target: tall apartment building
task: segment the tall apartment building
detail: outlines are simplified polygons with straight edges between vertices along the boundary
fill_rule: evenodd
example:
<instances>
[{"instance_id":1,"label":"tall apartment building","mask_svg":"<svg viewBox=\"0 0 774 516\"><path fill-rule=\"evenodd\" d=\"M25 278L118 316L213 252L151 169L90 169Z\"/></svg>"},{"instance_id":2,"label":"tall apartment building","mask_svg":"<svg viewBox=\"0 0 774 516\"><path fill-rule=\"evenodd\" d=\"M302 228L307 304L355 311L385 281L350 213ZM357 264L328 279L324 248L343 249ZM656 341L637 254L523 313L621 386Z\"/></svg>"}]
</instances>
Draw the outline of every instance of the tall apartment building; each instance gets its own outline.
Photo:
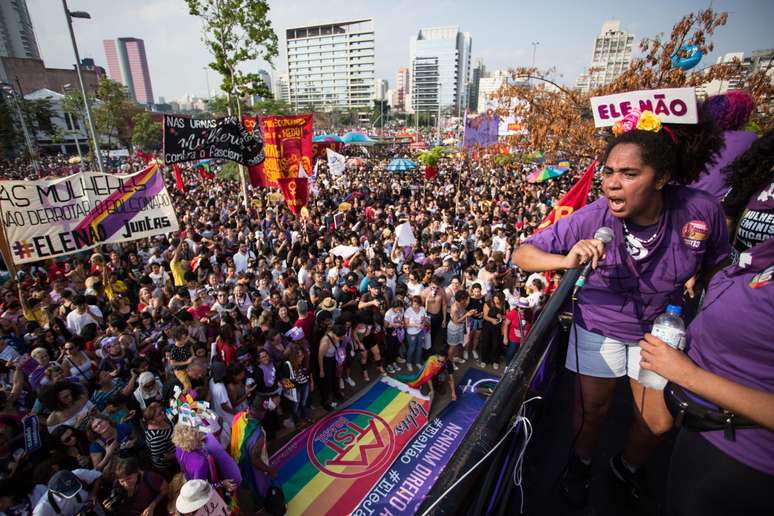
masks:
<instances>
[{"instance_id":1,"label":"tall apartment building","mask_svg":"<svg viewBox=\"0 0 774 516\"><path fill-rule=\"evenodd\" d=\"M130 97L140 104L152 105L154 101L151 82L144 43L142 39L126 37L113 40L102 40L108 66L108 73L111 80L119 82L127 87Z\"/></svg>"},{"instance_id":2,"label":"tall apartment building","mask_svg":"<svg viewBox=\"0 0 774 516\"><path fill-rule=\"evenodd\" d=\"M289 74L285 73L277 75L274 85L273 92L275 99L290 103L290 89Z\"/></svg>"},{"instance_id":3,"label":"tall apartment building","mask_svg":"<svg viewBox=\"0 0 774 516\"><path fill-rule=\"evenodd\" d=\"M25 0L3 0L0 4L0 58L41 59L30 17ZM0 80L7 81L9 77L0 59Z\"/></svg>"},{"instance_id":4,"label":"tall apartment building","mask_svg":"<svg viewBox=\"0 0 774 516\"><path fill-rule=\"evenodd\" d=\"M610 83L627 69L631 61L634 41L634 35L620 30L620 21L616 20L604 21L600 33L595 39L590 68L579 76L576 82L576 87L582 91L587 92Z\"/></svg>"},{"instance_id":5,"label":"tall apartment building","mask_svg":"<svg viewBox=\"0 0 774 516\"><path fill-rule=\"evenodd\" d=\"M486 69L482 59L478 58L475 66L472 70L472 75L468 89L468 98L467 105L469 111L478 110L480 81L487 76L486 73Z\"/></svg>"},{"instance_id":6,"label":"tall apartment building","mask_svg":"<svg viewBox=\"0 0 774 516\"><path fill-rule=\"evenodd\" d=\"M470 81L470 65L472 42L472 34L460 32L458 25L432 28L422 28L410 40L411 112L433 112L442 109L450 108L457 114L467 107L467 88Z\"/></svg>"},{"instance_id":7,"label":"tall apartment building","mask_svg":"<svg viewBox=\"0 0 774 516\"><path fill-rule=\"evenodd\" d=\"M407 67L402 67L397 71L392 108L397 111L404 111L408 102L408 97L410 93L410 69Z\"/></svg>"},{"instance_id":8,"label":"tall apartment building","mask_svg":"<svg viewBox=\"0 0 774 516\"><path fill-rule=\"evenodd\" d=\"M326 24L295 27L286 30L286 48L288 65L289 101L293 106L312 106L324 109L340 108L369 109L374 94L375 64L375 35L373 19L360 19Z\"/></svg>"},{"instance_id":9,"label":"tall apartment building","mask_svg":"<svg viewBox=\"0 0 774 516\"><path fill-rule=\"evenodd\" d=\"M752 67L752 60L749 58L745 58L743 52L733 52L722 55L717 58L716 64L723 64L732 63L736 61L739 63L740 67L739 73L734 74L734 76L723 80L717 79L706 82L696 87L696 94L698 98L703 99L709 96L723 94L731 90L740 89L744 87L745 80Z\"/></svg>"},{"instance_id":10,"label":"tall apartment building","mask_svg":"<svg viewBox=\"0 0 774 516\"><path fill-rule=\"evenodd\" d=\"M389 87L388 81L385 79L376 79L374 83L374 92L373 99L381 101L386 100L390 100L387 98L387 94Z\"/></svg>"}]
</instances>

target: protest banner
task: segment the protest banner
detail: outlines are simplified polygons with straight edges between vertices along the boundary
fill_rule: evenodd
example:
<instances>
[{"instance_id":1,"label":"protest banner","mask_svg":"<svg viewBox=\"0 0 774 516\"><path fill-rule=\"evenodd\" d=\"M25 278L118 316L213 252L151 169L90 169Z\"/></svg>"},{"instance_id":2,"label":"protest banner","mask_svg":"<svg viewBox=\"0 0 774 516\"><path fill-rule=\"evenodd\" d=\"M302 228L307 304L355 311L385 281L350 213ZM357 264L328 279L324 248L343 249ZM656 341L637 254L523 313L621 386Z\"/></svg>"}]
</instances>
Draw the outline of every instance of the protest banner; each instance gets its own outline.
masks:
<instances>
[{"instance_id":1,"label":"protest banner","mask_svg":"<svg viewBox=\"0 0 774 516\"><path fill-rule=\"evenodd\" d=\"M249 167L250 182L254 186L279 188L278 178L291 178L298 177L299 166L303 165L304 170L312 170L312 114L306 114L302 115L272 116L260 117L259 122L261 132L263 136L265 159L260 165Z\"/></svg>"},{"instance_id":2,"label":"protest banner","mask_svg":"<svg viewBox=\"0 0 774 516\"><path fill-rule=\"evenodd\" d=\"M281 485L286 501L288 515L348 515L372 488L409 441L418 434L428 421L429 398L393 378L381 377L345 408L333 412L299 434L272 456L270 463L279 473L277 480Z\"/></svg>"},{"instance_id":3,"label":"protest banner","mask_svg":"<svg viewBox=\"0 0 774 516\"><path fill-rule=\"evenodd\" d=\"M405 222L395 227L395 234L397 238L397 245L402 247L407 246L411 246L416 243L416 239L413 232L412 228L409 222Z\"/></svg>"},{"instance_id":4,"label":"protest banner","mask_svg":"<svg viewBox=\"0 0 774 516\"><path fill-rule=\"evenodd\" d=\"M463 143L463 147L468 148L477 146L484 147L498 143L499 121L499 116L490 110L477 116L471 116L465 114Z\"/></svg>"},{"instance_id":5,"label":"protest banner","mask_svg":"<svg viewBox=\"0 0 774 516\"><path fill-rule=\"evenodd\" d=\"M591 105L596 127L611 127L633 110L650 111L657 115L661 123L694 124L698 122L698 113L695 90L694 88L664 88L666 89L641 90L603 96L591 97Z\"/></svg>"},{"instance_id":6,"label":"protest banner","mask_svg":"<svg viewBox=\"0 0 774 516\"><path fill-rule=\"evenodd\" d=\"M327 158L329 171L333 177L337 177L343 175L346 167L345 156L334 151L330 149L326 149Z\"/></svg>"},{"instance_id":7,"label":"protest banner","mask_svg":"<svg viewBox=\"0 0 774 516\"><path fill-rule=\"evenodd\" d=\"M550 213L545 217L534 233L537 234L559 220L570 215L581 208L586 205L597 163L597 160L594 160L582 177L577 182L562 198L554 207Z\"/></svg>"},{"instance_id":8,"label":"protest banner","mask_svg":"<svg viewBox=\"0 0 774 516\"><path fill-rule=\"evenodd\" d=\"M308 202L308 178L292 177L294 178L280 178L277 180L285 201L288 207L294 214L298 216L301 210Z\"/></svg>"},{"instance_id":9,"label":"protest banner","mask_svg":"<svg viewBox=\"0 0 774 516\"><path fill-rule=\"evenodd\" d=\"M263 143L260 132L248 131L238 118L233 116L213 119L197 119L176 115L164 115L163 140L164 163L169 164L213 158L225 159L249 166L257 165L263 161Z\"/></svg>"},{"instance_id":10,"label":"protest banner","mask_svg":"<svg viewBox=\"0 0 774 516\"><path fill-rule=\"evenodd\" d=\"M477 389L484 386L493 387L498 380L497 376L478 369L470 368L457 386L457 400L451 403L419 433L410 442L387 470L351 513L354 516L364 516L388 514L395 516L418 514L419 506L450 460L478 416L486 401Z\"/></svg>"},{"instance_id":11,"label":"protest banner","mask_svg":"<svg viewBox=\"0 0 774 516\"><path fill-rule=\"evenodd\" d=\"M14 263L21 264L62 256L109 243L116 243L148 237L179 230L178 222L159 167L156 163L133 175L115 175L92 172L84 172L63 178L33 181L23 180L0 181L0 214Z\"/></svg>"}]
</instances>

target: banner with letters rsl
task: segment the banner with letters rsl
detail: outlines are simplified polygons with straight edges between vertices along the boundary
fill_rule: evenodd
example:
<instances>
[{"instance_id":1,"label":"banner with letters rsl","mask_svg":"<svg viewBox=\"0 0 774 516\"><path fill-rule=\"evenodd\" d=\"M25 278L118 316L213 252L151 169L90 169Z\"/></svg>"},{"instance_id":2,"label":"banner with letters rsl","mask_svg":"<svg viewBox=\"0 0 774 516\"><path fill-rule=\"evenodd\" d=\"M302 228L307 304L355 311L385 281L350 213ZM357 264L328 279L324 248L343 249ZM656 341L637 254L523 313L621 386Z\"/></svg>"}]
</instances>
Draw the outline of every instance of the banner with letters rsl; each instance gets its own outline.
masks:
<instances>
[{"instance_id":1,"label":"banner with letters rsl","mask_svg":"<svg viewBox=\"0 0 774 516\"><path fill-rule=\"evenodd\" d=\"M0 181L0 212L14 264L23 264L70 254L108 243L115 243L150 237L179 230L178 222L158 164L154 163L133 175L116 175L92 172L84 172L67 177L48 180L29 181L25 180Z\"/></svg>"}]
</instances>

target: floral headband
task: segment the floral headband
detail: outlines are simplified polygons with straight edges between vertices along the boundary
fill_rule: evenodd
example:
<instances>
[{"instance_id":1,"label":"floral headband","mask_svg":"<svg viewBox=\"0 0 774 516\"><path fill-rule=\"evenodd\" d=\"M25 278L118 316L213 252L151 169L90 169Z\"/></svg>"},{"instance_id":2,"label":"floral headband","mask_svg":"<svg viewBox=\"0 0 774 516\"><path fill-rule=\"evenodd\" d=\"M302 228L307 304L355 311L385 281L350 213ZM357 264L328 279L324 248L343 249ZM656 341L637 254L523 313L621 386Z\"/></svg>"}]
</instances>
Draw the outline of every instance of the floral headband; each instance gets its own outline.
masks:
<instances>
[{"instance_id":1,"label":"floral headband","mask_svg":"<svg viewBox=\"0 0 774 516\"><path fill-rule=\"evenodd\" d=\"M613 125L612 130L615 136L619 136L624 133L634 130L639 130L653 132L659 132L663 129L673 142L676 143L676 139L675 135L669 127L663 125L657 115L648 110L640 112L636 109L631 111L620 120Z\"/></svg>"}]
</instances>

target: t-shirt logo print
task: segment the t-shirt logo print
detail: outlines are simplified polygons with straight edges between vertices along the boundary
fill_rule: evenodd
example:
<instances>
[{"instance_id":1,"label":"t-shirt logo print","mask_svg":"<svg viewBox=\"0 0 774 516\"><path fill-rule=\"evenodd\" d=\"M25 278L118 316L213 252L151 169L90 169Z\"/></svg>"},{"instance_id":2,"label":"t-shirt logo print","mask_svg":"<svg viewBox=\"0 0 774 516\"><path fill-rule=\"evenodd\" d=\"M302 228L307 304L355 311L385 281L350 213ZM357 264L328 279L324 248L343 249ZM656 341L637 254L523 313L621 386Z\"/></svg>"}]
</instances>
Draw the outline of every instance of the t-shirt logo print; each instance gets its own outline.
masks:
<instances>
[{"instance_id":1,"label":"t-shirt logo print","mask_svg":"<svg viewBox=\"0 0 774 516\"><path fill-rule=\"evenodd\" d=\"M685 244L692 248L697 249L701 246L702 242L707 238L709 231L709 227L705 222L698 220L692 220L684 225L682 229L682 237Z\"/></svg>"},{"instance_id":2,"label":"t-shirt logo print","mask_svg":"<svg viewBox=\"0 0 774 516\"><path fill-rule=\"evenodd\" d=\"M772 280L774 277L774 265L769 267L753 277L749 284L750 288L756 289L761 288L767 285L771 284Z\"/></svg>"}]
</instances>

